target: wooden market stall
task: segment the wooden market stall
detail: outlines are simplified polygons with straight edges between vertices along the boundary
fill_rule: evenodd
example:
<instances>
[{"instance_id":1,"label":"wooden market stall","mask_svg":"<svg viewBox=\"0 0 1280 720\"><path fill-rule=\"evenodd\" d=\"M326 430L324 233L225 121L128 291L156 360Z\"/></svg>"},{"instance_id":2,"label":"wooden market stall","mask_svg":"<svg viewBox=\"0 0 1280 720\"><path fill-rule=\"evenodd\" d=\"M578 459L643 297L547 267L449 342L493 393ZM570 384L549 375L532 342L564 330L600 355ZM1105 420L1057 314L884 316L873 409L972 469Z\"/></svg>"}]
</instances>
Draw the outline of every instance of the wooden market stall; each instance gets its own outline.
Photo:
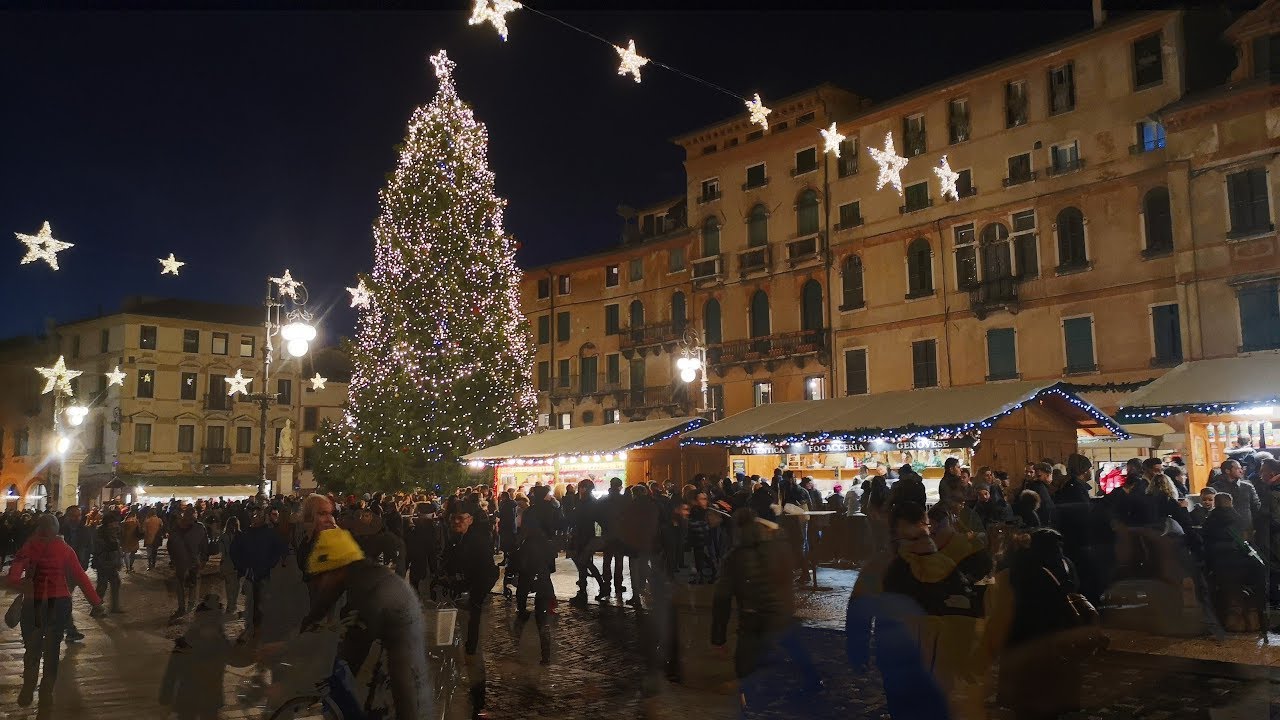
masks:
<instances>
[{"instance_id":1,"label":"wooden market stall","mask_svg":"<svg viewBox=\"0 0 1280 720\"><path fill-rule=\"evenodd\" d=\"M1276 427L1280 422L1280 352L1260 352L1242 356L1185 362L1133 393L1116 415L1121 421L1142 422L1161 421L1180 431L1180 452L1188 469L1190 488L1193 492L1205 486L1213 469L1219 466L1241 437L1246 437L1255 449L1273 449L1280 444Z\"/></svg>"},{"instance_id":2,"label":"wooden market stall","mask_svg":"<svg viewBox=\"0 0 1280 720\"><path fill-rule=\"evenodd\" d=\"M608 478L621 477L626 485L649 481L685 483L698 472L721 477L728 469L727 451L718 447L680 447L679 436L708 422L698 417L679 417L581 427L563 430L544 430L468 454L462 459L475 468L493 467L495 484L500 488L530 485L540 481L545 484L572 483L589 478L597 482L597 490L607 489Z\"/></svg>"},{"instance_id":3,"label":"wooden market stall","mask_svg":"<svg viewBox=\"0 0 1280 720\"><path fill-rule=\"evenodd\" d=\"M763 405L687 433L681 441L684 446L719 446L728 448L731 471L769 476L774 468L783 467L812 478L825 494L835 485L910 464L927 480L939 478L947 457L958 457L962 464L973 468L988 465L1018 478L1025 463L1050 458L1061 461L1077 450L1081 436L1128 436L1111 418L1058 383L1015 381L971 386L888 392L818 400Z\"/></svg>"}]
</instances>

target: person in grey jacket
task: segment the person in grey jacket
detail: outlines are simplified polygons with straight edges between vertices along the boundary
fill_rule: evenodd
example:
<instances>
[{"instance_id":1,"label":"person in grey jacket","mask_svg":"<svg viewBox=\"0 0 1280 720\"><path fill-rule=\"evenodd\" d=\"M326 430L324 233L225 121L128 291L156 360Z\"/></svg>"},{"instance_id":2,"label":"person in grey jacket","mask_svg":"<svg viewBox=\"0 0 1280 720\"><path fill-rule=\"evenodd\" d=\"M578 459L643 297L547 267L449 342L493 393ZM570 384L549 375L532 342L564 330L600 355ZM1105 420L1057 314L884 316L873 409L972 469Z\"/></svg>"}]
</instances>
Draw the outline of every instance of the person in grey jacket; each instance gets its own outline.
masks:
<instances>
[{"instance_id":1,"label":"person in grey jacket","mask_svg":"<svg viewBox=\"0 0 1280 720\"><path fill-rule=\"evenodd\" d=\"M1255 487L1249 481L1244 479L1244 469L1240 462L1234 459L1227 459L1221 465L1221 474L1218 480L1214 481L1211 486L1220 493L1226 493L1231 495L1234 501L1235 512L1240 516L1240 529L1245 530L1251 530L1254 523L1254 516L1261 511L1261 502Z\"/></svg>"},{"instance_id":2,"label":"person in grey jacket","mask_svg":"<svg viewBox=\"0 0 1280 720\"><path fill-rule=\"evenodd\" d=\"M199 572L208 556L208 536L206 528L196 520L194 509L189 507L183 510L169 537L167 547L170 558L174 566L177 585L178 607L173 616L174 620L180 618L196 605Z\"/></svg>"}]
</instances>

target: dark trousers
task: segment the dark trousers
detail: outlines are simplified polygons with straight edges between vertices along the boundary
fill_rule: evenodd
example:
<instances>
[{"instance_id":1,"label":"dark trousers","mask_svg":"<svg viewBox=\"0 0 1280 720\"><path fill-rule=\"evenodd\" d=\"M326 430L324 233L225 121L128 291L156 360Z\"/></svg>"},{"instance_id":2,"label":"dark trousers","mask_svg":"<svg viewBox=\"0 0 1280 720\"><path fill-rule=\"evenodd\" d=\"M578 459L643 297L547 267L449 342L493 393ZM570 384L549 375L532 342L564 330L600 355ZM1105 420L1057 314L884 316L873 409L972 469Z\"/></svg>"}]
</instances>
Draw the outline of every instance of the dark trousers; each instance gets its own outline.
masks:
<instances>
[{"instance_id":1,"label":"dark trousers","mask_svg":"<svg viewBox=\"0 0 1280 720\"><path fill-rule=\"evenodd\" d=\"M148 570L154 570L157 563L159 547L159 543L147 546L146 550L147 554Z\"/></svg>"},{"instance_id":2,"label":"dark trousers","mask_svg":"<svg viewBox=\"0 0 1280 720\"><path fill-rule=\"evenodd\" d=\"M268 594L267 589L268 577L248 579L248 591L246 595L246 600L251 610L251 633L256 635L261 633L265 605L268 600ZM247 624L246 630L250 629Z\"/></svg>"},{"instance_id":3,"label":"dark trousers","mask_svg":"<svg viewBox=\"0 0 1280 720\"><path fill-rule=\"evenodd\" d=\"M646 587L649 578L651 555L647 554L630 553L628 559L631 575L633 599L638 601L642 592Z\"/></svg>"},{"instance_id":4,"label":"dark trousers","mask_svg":"<svg viewBox=\"0 0 1280 720\"><path fill-rule=\"evenodd\" d=\"M178 604L177 614L184 614L194 606L198 600L198 568L178 568L176 573Z\"/></svg>"},{"instance_id":5,"label":"dark trousers","mask_svg":"<svg viewBox=\"0 0 1280 720\"><path fill-rule=\"evenodd\" d=\"M110 589L110 609L115 610L121 609L119 600L121 580L118 567L113 567L108 569L98 569L97 574L96 591L100 598L106 601L106 595L104 591L109 587Z\"/></svg>"},{"instance_id":6,"label":"dark trousers","mask_svg":"<svg viewBox=\"0 0 1280 720\"><path fill-rule=\"evenodd\" d=\"M51 694L56 680L60 657L61 643L71 619L71 601L69 597L37 600L24 604L21 619L21 629L24 646L24 664L23 685L34 689L38 677L41 696ZM43 675L39 671L43 659Z\"/></svg>"},{"instance_id":7,"label":"dark trousers","mask_svg":"<svg viewBox=\"0 0 1280 720\"><path fill-rule=\"evenodd\" d=\"M626 556L625 549L619 544L615 542L610 542L605 544L603 563L601 571L602 581L601 595L609 592L610 583L621 596L623 589L623 561ZM634 566L631 571L634 573Z\"/></svg>"},{"instance_id":8,"label":"dark trousers","mask_svg":"<svg viewBox=\"0 0 1280 720\"><path fill-rule=\"evenodd\" d=\"M516 592L517 608L517 618L515 628L515 636L517 643L529 618L527 607L528 596L531 590L535 593L533 617L535 618L539 638L541 657L544 661L549 660L551 652L551 632L548 621L551 602L554 595L554 589L549 576L545 573L532 574L528 572L520 573Z\"/></svg>"},{"instance_id":9,"label":"dark trousers","mask_svg":"<svg viewBox=\"0 0 1280 720\"><path fill-rule=\"evenodd\" d=\"M605 592L609 586L607 581L603 579L599 569L594 564L594 552L589 545L585 547L576 549L572 558L578 572L578 578L577 585L581 593L586 593L588 581L588 577L595 578L601 593Z\"/></svg>"}]
</instances>

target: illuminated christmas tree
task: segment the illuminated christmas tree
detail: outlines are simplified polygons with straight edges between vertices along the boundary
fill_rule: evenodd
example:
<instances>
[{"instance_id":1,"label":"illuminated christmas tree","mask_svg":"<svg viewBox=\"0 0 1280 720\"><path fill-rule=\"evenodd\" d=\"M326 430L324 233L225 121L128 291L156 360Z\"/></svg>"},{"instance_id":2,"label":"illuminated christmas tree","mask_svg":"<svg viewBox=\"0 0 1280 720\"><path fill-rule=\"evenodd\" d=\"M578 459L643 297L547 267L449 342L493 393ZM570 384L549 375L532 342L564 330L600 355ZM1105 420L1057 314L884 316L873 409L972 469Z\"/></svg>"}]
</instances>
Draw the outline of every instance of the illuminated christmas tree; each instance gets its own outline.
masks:
<instances>
[{"instance_id":1,"label":"illuminated christmas tree","mask_svg":"<svg viewBox=\"0 0 1280 720\"><path fill-rule=\"evenodd\" d=\"M503 201L494 194L494 176L487 164L487 132L456 93L451 73L454 65L442 51L431 59L440 85L434 100L412 113L397 165L380 195L381 212L374 226L375 266L364 282L370 300L360 313L355 341L349 344L353 370L345 422L325 429L317 439L316 476L327 484L353 489L394 489L440 483L459 476L459 456L531 430L537 406L531 376L532 352L528 328L519 306L520 271L515 264L515 240L503 232Z\"/></svg>"}]
</instances>

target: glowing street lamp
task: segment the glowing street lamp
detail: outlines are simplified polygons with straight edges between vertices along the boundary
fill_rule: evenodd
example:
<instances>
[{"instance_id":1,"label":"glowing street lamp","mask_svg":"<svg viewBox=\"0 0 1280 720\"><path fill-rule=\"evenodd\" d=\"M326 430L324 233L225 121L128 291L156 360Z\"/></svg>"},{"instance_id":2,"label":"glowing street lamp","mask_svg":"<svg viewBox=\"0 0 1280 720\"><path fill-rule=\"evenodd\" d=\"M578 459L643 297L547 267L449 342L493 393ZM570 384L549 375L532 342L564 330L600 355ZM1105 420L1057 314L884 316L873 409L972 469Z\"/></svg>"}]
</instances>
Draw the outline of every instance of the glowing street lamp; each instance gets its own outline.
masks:
<instances>
[{"instance_id":1,"label":"glowing street lamp","mask_svg":"<svg viewBox=\"0 0 1280 720\"><path fill-rule=\"evenodd\" d=\"M64 409L69 424L74 427L82 424L89 411L87 407L79 405L72 405Z\"/></svg>"},{"instance_id":2,"label":"glowing street lamp","mask_svg":"<svg viewBox=\"0 0 1280 720\"><path fill-rule=\"evenodd\" d=\"M295 320L281 328L281 336L285 340L287 353L296 358L304 356L308 351L310 342L314 340L317 334L316 328L308 323L301 320Z\"/></svg>"}]
</instances>

